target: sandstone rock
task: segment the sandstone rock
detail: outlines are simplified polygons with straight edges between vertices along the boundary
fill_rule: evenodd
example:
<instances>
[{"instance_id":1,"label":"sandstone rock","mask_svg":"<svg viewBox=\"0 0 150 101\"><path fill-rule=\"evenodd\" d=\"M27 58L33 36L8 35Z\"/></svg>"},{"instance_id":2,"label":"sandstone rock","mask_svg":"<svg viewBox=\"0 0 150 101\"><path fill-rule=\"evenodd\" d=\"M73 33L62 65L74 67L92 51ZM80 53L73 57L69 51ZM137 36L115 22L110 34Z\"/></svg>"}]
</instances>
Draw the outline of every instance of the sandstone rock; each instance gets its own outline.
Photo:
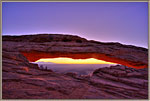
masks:
<instances>
[{"instance_id":1,"label":"sandstone rock","mask_svg":"<svg viewBox=\"0 0 150 101\"><path fill-rule=\"evenodd\" d=\"M5 51L20 52L31 62L33 62L41 58L63 57L69 57L77 59L80 58L95 58L103 60L120 64L135 68L147 68L148 66L148 50L144 48L128 45L123 45L119 43L106 43L89 41L83 38L76 36L68 35L64 35L42 34L40 35L34 35L14 36L3 36L3 50ZM64 39L67 40L71 40L69 41L64 41Z\"/></svg>"},{"instance_id":2,"label":"sandstone rock","mask_svg":"<svg viewBox=\"0 0 150 101\"><path fill-rule=\"evenodd\" d=\"M64 74L71 76L72 77L76 77L77 75L77 73L75 73L69 72Z\"/></svg>"},{"instance_id":3,"label":"sandstone rock","mask_svg":"<svg viewBox=\"0 0 150 101\"><path fill-rule=\"evenodd\" d=\"M56 73L50 70L44 70L39 68L37 64L28 63L40 58L49 57L53 57L66 56L74 58L96 58L105 60L109 61L113 60L112 62L124 64L128 65L132 67L139 68L147 67L148 64L147 59L147 49L142 48L133 46L118 44L120 43L106 43L91 41L85 39L80 37L67 35L68 36L60 35L49 35L45 34L45 35L18 36L3 36L3 41L2 66L2 94L3 99L148 99L148 68L140 69L135 69L119 65L108 67L100 68L94 71L92 75L88 76L78 76L77 74L71 73L62 74Z\"/></svg>"}]
</instances>

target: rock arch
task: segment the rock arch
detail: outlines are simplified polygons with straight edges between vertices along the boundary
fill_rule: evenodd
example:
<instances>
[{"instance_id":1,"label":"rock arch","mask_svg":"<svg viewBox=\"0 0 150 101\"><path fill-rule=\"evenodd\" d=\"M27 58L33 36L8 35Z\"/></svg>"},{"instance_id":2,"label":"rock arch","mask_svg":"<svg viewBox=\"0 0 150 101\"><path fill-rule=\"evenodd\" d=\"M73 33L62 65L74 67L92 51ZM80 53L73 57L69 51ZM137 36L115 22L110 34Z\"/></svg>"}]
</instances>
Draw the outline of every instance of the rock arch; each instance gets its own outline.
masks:
<instances>
[{"instance_id":1,"label":"rock arch","mask_svg":"<svg viewBox=\"0 0 150 101\"><path fill-rule=\"evenodd\" d=\"M147 68L148 66L148 50L144 48L130 45L125 45L118 43L105 43L94 41L90 41L83 38L81 38L77 36L68 35L52 34L41 34L39 35L34 35L14 36L3 36L3 50L19 52L26 57L29 61L33 62L41 58L50 58L63 57L67 57L75 59L79 59L94 58L110 62L121 64L130 67L136 68L138 69L143 68ZM66 38L70 40L72 40L68 42L64 41L63 42L64 38ZM80 43L75 40L79 40L82 42Z\"/></svg>"}]
</instances>

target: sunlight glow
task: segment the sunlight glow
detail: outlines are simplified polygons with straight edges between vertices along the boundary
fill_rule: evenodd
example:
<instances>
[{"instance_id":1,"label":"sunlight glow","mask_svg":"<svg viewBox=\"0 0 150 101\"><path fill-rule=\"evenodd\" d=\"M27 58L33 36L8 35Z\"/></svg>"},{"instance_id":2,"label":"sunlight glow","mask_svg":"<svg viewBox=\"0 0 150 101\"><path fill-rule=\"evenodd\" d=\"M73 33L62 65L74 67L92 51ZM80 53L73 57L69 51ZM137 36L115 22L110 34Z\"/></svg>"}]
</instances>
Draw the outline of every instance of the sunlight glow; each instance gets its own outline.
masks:
<instances>
[{"instance_id":1,"label":"sunlight glow","mask_svg":"<svg viewBox=\"0 0 150 101\"><path fill-rule=\"evenodd\" d=\"M49 62L59 64L117 64L115 63L107 62L102 60L94 59L96 58L82 59L76 59L68 58L61 57L57 58L52 58L40 59L34 62Z\"/></svg>"}]
</instances>

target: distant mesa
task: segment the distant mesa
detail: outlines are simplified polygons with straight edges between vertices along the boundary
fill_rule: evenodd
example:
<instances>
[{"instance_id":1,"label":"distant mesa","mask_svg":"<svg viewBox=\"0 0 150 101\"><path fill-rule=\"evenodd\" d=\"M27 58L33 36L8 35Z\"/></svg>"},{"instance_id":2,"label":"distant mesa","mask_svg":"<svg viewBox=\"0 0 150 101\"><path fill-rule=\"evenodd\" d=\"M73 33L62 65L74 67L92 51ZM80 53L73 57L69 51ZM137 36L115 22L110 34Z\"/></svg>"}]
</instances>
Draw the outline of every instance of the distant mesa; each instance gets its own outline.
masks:
<instances>
[{"instance_id":1,"label":"distant mesa","mask_svg":"<svg viewBox=\"0 0 150 101\"><path fill-rule=\"evenodd\" d=\"M56 63L48 62L32 62L30 63L42 64L54 64Z\"/></svg>"}]
</instances>

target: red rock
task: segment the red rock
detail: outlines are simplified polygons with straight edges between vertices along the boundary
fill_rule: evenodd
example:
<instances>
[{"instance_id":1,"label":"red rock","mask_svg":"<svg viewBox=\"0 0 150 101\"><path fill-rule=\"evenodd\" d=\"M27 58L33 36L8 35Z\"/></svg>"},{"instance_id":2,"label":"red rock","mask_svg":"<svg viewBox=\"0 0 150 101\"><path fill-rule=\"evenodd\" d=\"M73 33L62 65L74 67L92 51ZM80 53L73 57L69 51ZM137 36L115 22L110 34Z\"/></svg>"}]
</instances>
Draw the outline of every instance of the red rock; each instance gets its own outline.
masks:
<instances>
[{"instance_id":1,"label":"red rock","mask_svg":"<svg viewBox=\"0 0 150 101\"><path fill-rule=\"evenodd\" d=\"M148 64L147 49L141 48L139 47L123 45L118 43L104 43L86 40L86 39L75 36L51 35L34 35L30 36L17 36L19 37L3 36L3 37L2 70L2 95L3 99L148 99L148 69L146 68ZM60 56L65 56L75 58L96 58L112 62L123 64L134 68L131 68L120 65L102 68L95 70L92 75L88 76L79 76L73 73L63 74L56 73L50 70L40 70L37 64L28 63L30 61L34 61L43 57L58 57ZM133 69L135 68L143 68L145 69Z\"/></svg>"},{"instance_id":2,"label":"red rock","mask_svg":"<svg viewBox=\"0 0 150 101\"><path fill-rule=\"evenodd\" d=\"M133 46L129 45L123 45L119 43L106 43L89 41L83 38L77 37L79 36L63 35L41 34L41 35L13 36L3 36L3 50L8 51L18 52L18 51L22 53L28 60L33 62L41 58L45 58L64 57L70 57L76 59L94 58L124 65L129 67L138 68L147 68L148 66L148 50L144 48L140 47ZM72 40L70 41L63 41L65 37L68 40ZM76 40L80 40L82 42L81 43L76 41Z\"/></svg>"}]
</instances>

